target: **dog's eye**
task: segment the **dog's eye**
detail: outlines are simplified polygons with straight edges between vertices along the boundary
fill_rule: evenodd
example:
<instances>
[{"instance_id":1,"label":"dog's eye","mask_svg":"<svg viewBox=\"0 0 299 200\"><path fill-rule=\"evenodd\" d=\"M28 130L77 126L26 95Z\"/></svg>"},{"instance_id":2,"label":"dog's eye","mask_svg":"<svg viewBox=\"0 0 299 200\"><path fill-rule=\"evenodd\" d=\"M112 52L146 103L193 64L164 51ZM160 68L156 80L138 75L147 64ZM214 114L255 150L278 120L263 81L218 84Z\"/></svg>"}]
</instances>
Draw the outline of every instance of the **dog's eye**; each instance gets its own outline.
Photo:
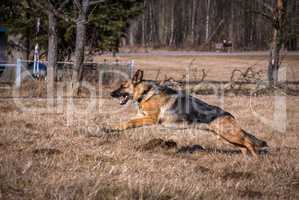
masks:
<instances>
[{"instance_id":1,"label":"dog's eye","mask_svg":"<svg viewBox=\"0 0 299 200\"><path fill-rule=\"evenodd\" d=\"M123 88L127 88L128 87L127 83L125 83L120 86Z\"/></svg>"}]
</instances>

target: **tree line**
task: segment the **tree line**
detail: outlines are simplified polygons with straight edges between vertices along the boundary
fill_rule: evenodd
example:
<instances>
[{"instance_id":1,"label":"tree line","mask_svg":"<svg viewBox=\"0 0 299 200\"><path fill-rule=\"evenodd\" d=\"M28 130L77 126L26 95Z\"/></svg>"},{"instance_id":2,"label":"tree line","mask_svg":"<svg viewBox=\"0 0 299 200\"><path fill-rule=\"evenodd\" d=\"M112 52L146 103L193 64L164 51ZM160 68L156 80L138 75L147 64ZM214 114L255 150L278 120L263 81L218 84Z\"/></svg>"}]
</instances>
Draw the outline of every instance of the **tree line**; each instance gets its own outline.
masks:
<instances>
[{"instance_id":1,"label":"tree line","mask_svg":"<svg viewBox=\"0 0 299 200\"><path fill-rule=\"evenodd\" d=\"M72 80L74 88L78 88L82 75L84 58L87 49L91 55L96 51L108 50L113 52L117 51L120 45L166 48L191 48L203 50L213 48L214 44L227 40L231 41L234 49L252 50L261 49L270 49L268 71L268 79L271 84L276 84L278 80L278 71L280 63L280 52L283 46L296 48L298 35L298 9L299 3L295 0L183 0L75 0L7 0L0 5L0 23L5 25L8 29L10 35L16 36L10 42L11 48L17 48L27 53L27 59L31 55L34 44L38 42L41 46L48 58L48 74L47 81L53 83L56 76L56 60L70 59L73 54L74 67ZM36 31L36 19L43 22L39 32Z\"/></svg>"},{"instance_id":2,"label":"tree line","mask_svg":"<svg viewBox=\"0 0 299 200\"><path fill-rule=\"evenodd\" d=\"M269 7L274 8L277 0L185 0L144 0L144 10L143 14L139 16L137 20L132 21L130 28L127 33L127 39L123 45L162 48L191 48L201 50L206 50L213 49L216 43L222 42L224 40L228 40L232 42L234 50L259 50L268 49L271 41L272 33L272 19L268 17ZM298 49L299 18L299 2L296 0L288 0L286 9L288 14L287 18L289 25L286 30L287 34L286 47L292 50Z\"/></svg>"}]
</instances>

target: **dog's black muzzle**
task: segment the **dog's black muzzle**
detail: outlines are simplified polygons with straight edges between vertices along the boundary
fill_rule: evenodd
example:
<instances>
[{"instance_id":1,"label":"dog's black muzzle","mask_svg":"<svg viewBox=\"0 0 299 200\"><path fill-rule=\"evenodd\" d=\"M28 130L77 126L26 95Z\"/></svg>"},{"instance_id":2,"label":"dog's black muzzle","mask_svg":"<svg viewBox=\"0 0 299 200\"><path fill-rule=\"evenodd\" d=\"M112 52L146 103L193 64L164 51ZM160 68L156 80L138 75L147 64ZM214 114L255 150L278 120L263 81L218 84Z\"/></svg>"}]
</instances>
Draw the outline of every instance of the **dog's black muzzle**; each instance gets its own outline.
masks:
<instances>
[{"instance_id":1,"label":"dog's black muzzle","mask_svg":"<svg viewBox=\"0 0 299 200\"><path fill-rule=\"evenodd\" d=\"M110 93L111 97L116 98L120 98L122 95L123 97L123 95L119 89L116 90L112 92L111 91L111 95Z\"/></svg>"},{"instance_id":2,"label":"dog's black muzzle","mask_svg":"<svg viewBox=\"0 0 299 200\"><path fill-rule=\"evenodd\" d=\"M116 90L112 92L111 93L111 97L116 98L117 98L121 101L120 102L119 101L120 105L125 105L131 97L131 95L129 93L125 92L123 92L119 89Z\"/></svg>"}]
</instances>

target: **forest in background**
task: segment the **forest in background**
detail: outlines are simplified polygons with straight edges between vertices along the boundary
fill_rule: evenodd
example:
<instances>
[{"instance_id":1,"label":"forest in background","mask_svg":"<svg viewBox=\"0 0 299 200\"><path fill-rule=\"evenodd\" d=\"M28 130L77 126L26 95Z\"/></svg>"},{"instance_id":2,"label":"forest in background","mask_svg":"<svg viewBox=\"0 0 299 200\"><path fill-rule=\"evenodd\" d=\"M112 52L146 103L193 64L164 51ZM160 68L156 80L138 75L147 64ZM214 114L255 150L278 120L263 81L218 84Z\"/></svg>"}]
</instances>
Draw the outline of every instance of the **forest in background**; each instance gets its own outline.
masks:
<instances>
[{"instance_id":1,"label":"forest in background","mask_svg":"<svg viewBox=\"0 0 299 200\"><path fill-rule=\"evenodd\" d=\"M271 19L267 18L268 8L269 5L274 5L277 1L269 0L183 0L144 0L144 13L130 22L130 26L126 33L126 39L122 41L122 46L134 46L160 48L183 49L212 50L216 44L225 40L232 42L234 50L264 50L269 49L273 32ZM299 4L298 0L288 0L287 13L288 24L286 36L287 38L285 45L288 50L298 50L299 46L298 34L299 32Z\"/></svg>"},{"instance_id":2,"label":"forest in background","mask_svg":"<svg viewBox=\"0 0 299 200\"><path fill-rule=\"evenodd\" d=\"M49 60L47 71L54 71L48 74L48 80L55 80L57 67L57 60L73 60L74 64L72 76L74 89L78 85L83 76L83 63L86 59L85 55L93 55L98 52L109 51L115 55L120 46L128 46L130 51L137 47L154 48L209 50L214 50L217 45L222 44L226 51L228 46L233 50L269 50L268 75L269 85L278 85L278 72L281 62L280 52L284 49L296 50L298 45L299 4L297 0L254 0L250 1L242 0L123 0L44 0L37 1L23 0L8 0L0 6L0 23L9 29L8 35L13 36L8 42L15 44L10 46L21 46L22 51L26 52L28 59L32 52L34 44L39 44ZM35 29L36 20L46 22L39 27ZM20 41L16 42L16 36ZM49 78L49 74L54 76Z\"/></svg>"}]
</instances>

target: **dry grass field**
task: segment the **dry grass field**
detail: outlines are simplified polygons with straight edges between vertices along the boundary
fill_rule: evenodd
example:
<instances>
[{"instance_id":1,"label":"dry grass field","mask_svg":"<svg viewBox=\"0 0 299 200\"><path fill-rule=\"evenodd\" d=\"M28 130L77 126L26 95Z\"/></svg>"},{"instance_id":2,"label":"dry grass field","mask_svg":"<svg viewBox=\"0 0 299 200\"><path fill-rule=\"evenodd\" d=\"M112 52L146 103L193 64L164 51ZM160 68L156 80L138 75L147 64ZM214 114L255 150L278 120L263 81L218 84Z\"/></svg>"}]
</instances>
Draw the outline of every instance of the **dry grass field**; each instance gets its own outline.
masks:
<instances>
[{"instance_id":1,"label":"dry grass field","mask_svg":"<svg viewBox=\"0 0 299 200\"><path fill-rule=\"evenodd\" d=\"M252 67L256 71L260 71L264 74L263 78L266 78L267 66L268 59L267 54L261 53L261 56L257 53L250 55L240 55L232 56L225 54L223 56L216 54L216 56L212 53L209 55L202 54L204 55L195 56L187 54L183 56L177 55L162 55L166 52L161 52L153 55L153 56L145 54L137 55L132 54L132 55L119 56L115 58L110 56L98 56L93 60L99 62L105 60L110 60L115 61L116 59L122 61L135 60L135 67L138 68L155 72L154 75L147 77L150 78L156 78L156 72L161 69L161 72L159 78L163 79L165 74L177 78L181 78L182 73L186 73L186 70L194 58L194 60L190 68L205 69L207 73L206 80L212 80L225 81L230 79L231 73L234 69L245 70L249 67ZM299 52L290 56L284 56L282 63L287 72L287 77L288 81L299 81Z\"/></svg>"},{"instance_id":2,"label":"dry grass field","mask_svg":"<svg viewBox=\"0 0 299 200\"><path fill-rule=\"evenodd\" d=\"M163 200L172 199L299 199L299 98L295 96L285 96L286 109L287 113L286 130L282 132L274 129L271 125L261 122L260 117L271 119L275 118L275 96L259 96L255 97L230 95L222 98L212 95L201 95L197 97L211 104L221 106L235 116L244 129L267 141L270 148L268 153L263 153L258 160L244 156L234 147L216 138L213 134L198 130L177 130L158 127L144 127L117 133L103 133L101 128L113 122L125 121L136 114L132 104L121 107L116 100L109 98L67 98L55 100L54 106L48 107L46 98L8 98L7 92L2 91L0 101L0 199L159 199ZM227 80L232 69L236 67L243 69L258 62L258 68L265 71L266 57L209 57L196 58L196 65L207 70L211 80ZM160 69L179 76L180 66L186 67L192 58L191 56L170 57L156 56L122 57L118 59L134 59L137 66L144 69ZM299 61L296 57L285 58L292 69L288 69L288 79L295 80ZM261 116L254 116L253 110Z\"/></svg>"}]
</instances>

